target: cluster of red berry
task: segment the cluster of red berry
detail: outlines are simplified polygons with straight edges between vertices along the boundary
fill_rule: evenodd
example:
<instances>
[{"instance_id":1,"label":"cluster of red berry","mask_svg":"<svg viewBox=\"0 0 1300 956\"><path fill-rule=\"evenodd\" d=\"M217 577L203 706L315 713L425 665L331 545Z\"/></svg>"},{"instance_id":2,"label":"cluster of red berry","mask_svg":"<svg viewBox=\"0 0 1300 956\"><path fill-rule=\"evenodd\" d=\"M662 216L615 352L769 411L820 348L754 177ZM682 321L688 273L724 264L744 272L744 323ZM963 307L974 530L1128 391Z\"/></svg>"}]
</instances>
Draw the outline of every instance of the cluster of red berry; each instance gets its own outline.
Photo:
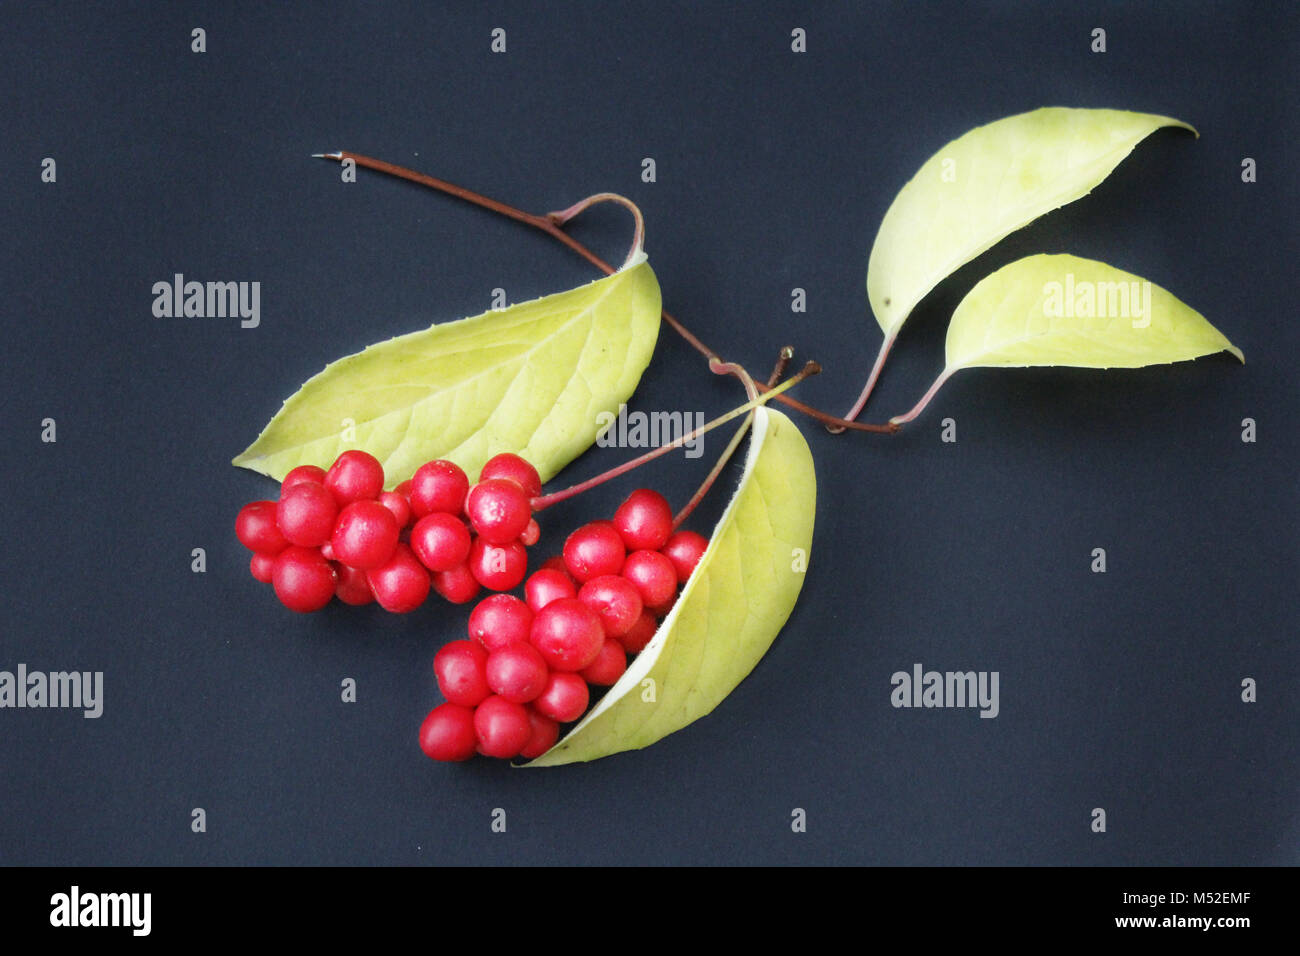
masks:
<instances>
[{"instance_id":1,"label":"cluster of red berry","mask_svg":"<svg viewBox=\"0 0 1300 956\"><path fill-rule=\"evenodd\" d=\"M293 611L318 611L334 597L351 606L378 602L386 611L408 613L422 605L432 589L458 605L474 599L482 586L497 591L511 590L523 581L527 567L526 547L537 542L541 531L532 516L531 501L542 492L538 471L518 455L501 454L488 461L472 488L463 469L448 460L430 461L392 491L384 491L385 476L381 463L367 452L352 450L341 453L328 471L312 465L297 466L284 477L278 501L255 501L242 508L236 520L236 535L253 553L249 566L256 580L272 584L279 599Z\"/></svg>"},{"instance_id":2,"label":"cluster of red berry","mask_svg":"<svg viewBox=\"0 0 1300 956\"><path fill-rule=\"evenodd\" d=\"M566 540L561 557L551 558L526 580L523 599L504 594L490 595L477 605L469 618L469 639L449 642L436 655L433 668L446 702L431 710L420 728L419 745L430 758L446 761L463 761L479 753L496 758L537 757L558 741L560 724L575 721L589 708L590 686L605 687L614 684L626 669L628 657L644 649L707 548L708 540L693 531L674 531L670 504L654 490L635 491L618 509L612 521L594 521L574 531Z\"/></svg>"}]
</instances>

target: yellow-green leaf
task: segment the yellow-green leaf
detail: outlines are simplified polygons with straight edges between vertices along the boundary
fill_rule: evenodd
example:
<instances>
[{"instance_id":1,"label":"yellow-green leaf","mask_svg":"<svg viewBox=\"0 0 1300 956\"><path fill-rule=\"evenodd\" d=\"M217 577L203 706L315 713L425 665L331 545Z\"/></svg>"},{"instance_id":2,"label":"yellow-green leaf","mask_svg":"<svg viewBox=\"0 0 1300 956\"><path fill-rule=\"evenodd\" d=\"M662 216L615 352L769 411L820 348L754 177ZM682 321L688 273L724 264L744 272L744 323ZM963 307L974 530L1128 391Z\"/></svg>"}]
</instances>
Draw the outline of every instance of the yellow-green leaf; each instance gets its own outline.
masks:
<instances>
[{"instance_id":1,"label":"yellow-green leaf","mask_svg":"<svg viewBox=\"0 0 1300 956\"><path fill-rule=\"evenodd\" d=\"M919 301L944 278L1015 230L1049 211L1084 196L1104 179L1140 141L1161 126L1177 126L1196 132L1184 122L1164 116L1105 109L1042 108L975 128L937 151L899 193L885 214L870 255L867 282L868 300L887 339L892 339Z\"/></svg>"},{"instance_id":2,"label":"yellow-green leaf","mask_svg":"<svg viewBox=\"0 0 1300 956\"><path fill-rule=\"evenodd\" d=\"M1107 264L1070 255L1034 255L1011 263L979 282L957 307L950 324L946 345L947 375L956 369L977 366L1029 366L1062 365L1096 368L1130 368L1181 361L1226 350L1244 362L1242 352L1200 314L1157 285Z\"/></svg>"},{"instance_id":3,"label":"yellow-green leaf","mask_svg":"<svg viewBox=\"0 0 1300 956\"><path fill-rule=\"evenodd\" d=\"M616 413L634 390L653 353L660 325L661 293L652 270L643 257L617 272L579 288L390 339L328 365L288 399L255 442L232 463L281 479L292 468L306 463L328 468L339 453L352 447L368 451L383 463L389 487L409 477L423 462L440 457L458 462L473 478L489 457L502 452L518 453L534 464L545 482L597 439L600 412Z\"/></svg>"},{"instance_id":4,"label":"yellow-green leaf","mask_svg":"<svg viewBox=\"0 0 1300 956\"><path fill-rule=\"evenodd\" d=\"M801 589L812 539L816 496L814 465L808 446L795 424L778 411L759 406L755 411L751 442L741 483L710 538L709 548L656 635L607 694L560 742L527 766L550 766L589 760L649 745L709 713L749 674L773 642L791 612Z\"/></svg>"}]
</instances>

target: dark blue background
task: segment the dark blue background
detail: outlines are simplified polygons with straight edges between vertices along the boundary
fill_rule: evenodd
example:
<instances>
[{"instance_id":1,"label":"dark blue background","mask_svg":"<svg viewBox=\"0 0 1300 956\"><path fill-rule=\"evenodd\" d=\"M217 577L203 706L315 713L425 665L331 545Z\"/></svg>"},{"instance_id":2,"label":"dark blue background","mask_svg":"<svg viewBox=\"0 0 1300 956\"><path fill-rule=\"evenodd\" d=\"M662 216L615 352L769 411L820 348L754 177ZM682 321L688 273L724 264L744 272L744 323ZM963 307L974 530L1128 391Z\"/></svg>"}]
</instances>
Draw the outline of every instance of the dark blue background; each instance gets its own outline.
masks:
<instances>
[{"instance_id":1,"label":"dark blue background","mask_svg":"<svg viewBox=\"0 0 1300 956\"><path fill-rule=\"evenodd\" d=\"M1299 861L1296 741L1296 262L1297 20L1291 4L703 4L657 3L454 5L6 5L0 37L4 345L0 668L104 670L105 716L93 721L67 711L0 711L0 863L548 863L1293 864ZM814 559L799 606L764 662L714 714L648 749L562 770L527 772L490 762L436 766L416 749L418 722L438 699L429 664L438 645L463 633L466 611L436 601L406 618L338 606L300 618L249 577L232 522L240 504L275 493L271 481L229 465L292 391L327 362L383 337L484 310L498 285L516 302L586 282L594 271L545 237L453 200L363 171L354 185L308 154L342 147L415 167L540 212L607 189L641 203L665 304L722 354L764 371L785 343L826 366L801 397L840 412L857 392L880 342L863 290L868 249L891 198L929 154L970 127L1042 105L1128 108L1180 117L1202 133L1157 132L1093 193L1002 243L931 294L906 328L866 417L876 420L909 408L940 368L947 314L981 276L1024 253L1066 251L1104 260L1163 285L1205 315L1247 353L1137 371L981 370L959 374L914 426L899 436L831 435L800 416L819 465L820 493ZM892 709L889 676L914 664L1001 672L1001 715ZM667 330L633 406L720 412L742 397ZM153 319L151 285L178 272L197 279L262 282L262 327L243 331L233 319ZM540 556L642 482L683 501L710 466L676 458L547 514ZM612 259L626 248L627 215L610 207L585 216L573 232ZM564 480L604 471L624 454L596 449L573 464ZM1089 573L1092 548L1107 548L1109 573ZM488 52L495 26L508 29L508 54ZM207 548L207 574L190 572L190 548ZM941 418L956 418L959 442L939 442ZM791 28L807 29L808 53L790 53ZM44 156L58 160L58 184L39 181ZM1259 681L1259 703L1239 701L1245 676ZM1108 833L1090 832L1091 808L1107 809ZM794 286L808 290L807 314L789 311ZM207 29L207 53L190 53L192 27ZM57 444L38 440L44 417L58 420ZM339 702L342 678L357 679L358 702ZM807 810L808 833L791 833L791 808ZM494 807L508 811L508 833L489 832ZM207 810L207 833L190 832L191 808ZM1239 440L1245 416L1258 420L1258 443ZM1245 156L1258 161L1258 183L1240 182ZM1088 50L1096 26L1109 34L1105 55ZM657 183L639 181L645 156L657 160Z\"/></svg>"}]
</instances>

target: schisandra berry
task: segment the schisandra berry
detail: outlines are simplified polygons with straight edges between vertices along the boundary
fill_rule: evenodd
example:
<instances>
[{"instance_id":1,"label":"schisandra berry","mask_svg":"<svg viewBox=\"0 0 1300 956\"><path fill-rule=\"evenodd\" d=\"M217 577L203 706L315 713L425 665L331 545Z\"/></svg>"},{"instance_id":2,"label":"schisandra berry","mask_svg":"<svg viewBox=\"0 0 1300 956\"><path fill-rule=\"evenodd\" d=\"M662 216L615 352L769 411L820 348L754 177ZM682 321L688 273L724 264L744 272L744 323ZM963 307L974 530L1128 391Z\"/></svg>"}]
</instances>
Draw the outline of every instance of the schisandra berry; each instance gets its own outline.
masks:
<instances>
[{"instance_id":1,"label":"schisandra berry","mask_svg":"<svg viewBox=\"0 0 1300 956\"><path fill-rule=\"evenodd\" d=\"M399 529L404 529L410 524L413 516L408 499L398 491L386 491L379 494L378 501L392 513L398 524Z\"/></svg>"},{"instance_id":2,"label":"schisandra berry","mask_svg":"<svg viewBox=\"0 0 1300 956\"><path fill-rule=\"evenodd\" d=\"M294 485L304 481L320 484L324 484L326 471L318 466L310 465L301 465L290 470L285 476L281 484L281 493Z\"/></svg>"},{"instance_id":3,"label":"schisandra berry","mask_svg":"<svg viewBox=\"0 0 1300 956\"><path fill-rule=\"evenodd\" d=\"M329 561L323 557L317 549L291 545L277 556L273 572L272 581L276 595L286 607L303 614L321 609L334 597L337 580L336 571Z\"/></svg>"},{"instance_id":4,"label":"schisandra berry","mask_svg":"<svg viewBox=\"0 0 1300 956\"><path fill-rule=\"evenodd\" d=\"M486 598L478 604L470 615L468 627L470 637L480 643L490 652L497 650L513 643L528 642L534 615L531 609L519 598L506 594L495 594Z\"/></svg>"},{"instance_id":5,"label":"schisandra berry","mask_svg":"<svg viewBox=\"0 0 1300 956\"><path fill-rule=\"evenodd\" d=\"M335 568L338 575L338 582L335 593L340 601L351 606L362 606L374 603L375 599L374 595L370 588L365 571L345 565L340 564Z\"/></svg>"},{"instance_id":6,"label":"schisandra berry","mask_svg":"<svg viewBox=\"0 0 1300 956\"><path fill-rule=\"evenodd\" d=\"M475 756L478 744L474 722L474 711L470 708L451 703L444 703L430 711L422 723L419 734L419 744L423 752L432 759L442 761L463 761Z\"/></svg>"},{"instance_id":7,"label":"schisandra berry","mask_svg":"<svg viewBox=\"0 0 1300 956\"><path fill-rule=\"evenodd\" d=\"M533 729L524 705L509 701L494 694L481 702L475 710L473 720L477 741L478 750L486 756L508 759L518 755L531 738Z\"/></svg>"},{"instance_id":8,"label":"schisandra berry","mask_svg":"<svg viewBox=\"0 0 1300 956\"><path fill-rule=\"evenodd\" d=\"M532 706L528 710L532 734L528 742L521 750L519 755L528 759L534 759L552 747L558 739L560 729L558 722L536 711Z\"/></svg>"},{"instance_id":9,"label":"schisandra berry","mask_svg":"<svg viewBox=\"0 0 1300 956\"><path fill-rule=\"evenodd\" d=\"M658 620L661 620L669 614L676 602L677 595L675 594L662 604L651 606L644 608Z\"/></svg>"},{"instance_id":10,"label":"schisandra berry","mask_svg":"<svg viewBox=\"0 0 1300 956\"><path fill-rule=\"evenodd\" d=\"M467 640L456 640L444 645L435 656L433 667L439 687L447 701L467 707L475 707L492 693L487 680L486 667L489 657L488 652L478 643Z\"/></svg>"},{"instance_id":11,"label":"schisandra berry","mask_svg":"<svg viewBox=\"0 0 1300 956\"><path fill-rule=\"evenodd\" d=\"M578 598L599 615L606 637L618 638L627 633L636 623L641 616L643 608L643 600L636 586L620 575L603 575L586 582L578 593Z\"/></svg>"},{"instance_id":12,"label":"schisandra berry","mask_svg":"<svg viewBox=\"0 0 1300 956\"><path fill-rule=\"evenodd\" d=\"M435 512L426 515L418 520L411 531L410 545L423 564L432 571L449 571L465 562L470 554L472 539L468 529L459 517L447 513Z\"/></svg>"},{"instance_id":13,"label":"schisandra berry","mask_svg":"<svg viewBox=\"0 0 1300 956\"><path fill-rule=\"evenodd\" d=\"M587 683L579 674L570 672L551 672L547 686L540 696L531 703L538 713L560 723L567 723L577 720L586 711L590 698L590 694Z\"/></svg>"},{"instance_id":14,"label":"schisandra berry","mask_svg":"<svg viewBox=\"0 0 1300 956\"><path fill-rule=\"evenodd\" d=\"M346 565L363 571L384 565L392 556L398 542L400 529L396 518L386 506L375 500L361 500L349 503L341 511L336 522L331 542L336 559Z\"/></svg>"},{"instance_id":15,"label":"schisandra berry","mask_svg":"<svg viewBox=\"0 0 1300 956\"><path fill-rule=\"evenodd\" d=\"M333 496L324 486L311 482L299 482L283 493L277 505L276 519L277 525L284 536L290 543L302 547L317 548L331 538L337 514L337 505Z\"/></svg>"},{"instance_id":16,"label":"schisandra berry","mask_svg":"<svg viewBox=\"0 0 1300 956\"><path fill-rule=\"evenodd\" d=\"M462 511L469 488L468 479L464 471L455 463L445 460L436 460L424 464L417 469L411 481L409 498L414 515L419 518L431 513L444 513L459 515Z\"/></svg>"},{"instance_id":17,"label":"schisandra berry","mask_svg":"<svg viewBox=\"0 0 1300 956\"><path fill-rule=\"evenodd\" d=\"M621 536L610 522L598 521L582 526L569 535L563 548L563 557L567 570L577 582L584 583L592 578L607 574L617 574L622 568L625 556L625 548Z\"/></svg>"},{"instance_id":18,"label":"schisandra berry","mask_svg":"<svg viewBox=\"0 0 1300 956\"><path fill-rule=\"evenodd\" d=\"M273 572L276 556L271 554L258 552L252 555L250 561L250 570L253 577L261 583L271 583L273 579Z\"/></svg>"},{"instance_id":19,"label":"schisandra berry","mask_svg":"<svg viewBox=\"0 0 1300 956\"><path fill-rule=\"evenodd\" d=\"M633 492L616 511L613 522L629 552L640 550L658 550L664 546L672 532L673 515L668 501L659 493L649 489L640 489Z\"/></svg>"},{"instance_id":20,"label":"schisandra berry","mask_svg":"<svg viewBox=\"0 0 1300 956\"><path fill-rule=\"evenodd\" d=\"M465 505L465 512L472 524L476 533L488 543L503 546L516 541L525 530L531 518L531 508L528 496L515 481L504 478L490 478L476 484L469 490Z\"/></svg>"},{"instance_id":21,"label":"schisandra berry","mask_svg":"<svg viewBox=\"0 0 1300 956\"><path fill-rule=\"evenodd\" d=\"M468 560L468 565L475 579L486 588L498 591L508 591L519 585L524 579L527 569L527 552L523 545L513 541L503 546L492 545L480 537L474 539Z\"/></svg>"},{"instance_id":22,"label":"schisandra berry","mask_svg":"<svg viewBox=\"0 0 1300 956\"><path fill-rule=\"evenodd\" d=\"M384 473L382 465L372 454L358 450L348 450L339 455L326 474L324 484L334 496L340 508L355 501L377 499L384 487Z\"/></svg>"},{"instance_id":23,"label":"schisandra berry","mask_svg":"<svg viewBox=\"0 0 1300 956\"><path fill-rule=\"evenodd\" d=\"M423 604L428 595L431 583L429 573L406 544L398 542L389 560L381 566L367 571L367 580L376 600L385 610L395 613L409 613Z\"/></svg>"},{"instance_id":24,"label":"schisandra berry","mask_svg":"<svg viewBox=\"0 0 1300 956\"><path fill-rule=\"evenodd\" d=\"M656 551L642 550L628 555L621 572L622 576L637 588L645 605L653 608L671 600L675 594L678 581L676 571L672 563L668 558Z\"/></svg>"},{"instance_id":25,"label":"schisandra berry","mask_svg":"<svg viewBox=\"0 0 1300 956\"><path fill-rule=\"evenodd\" d=\"M285 549L290 543L278 527L276 518L278 506L274 501L255 501L244 506L237 515L235 527L237 537L244 546L256 553L274 556Z\"/></svg>"},{"instance_id":26,"label":"schisandra berry","mask_svg":"<svg viewBox=\"0 0 1300 956\"><path fill-rule=\"evenodd\" d=\"M522 704L533 700L540 695L547 685L549 670L542 656L531 644L514 643L487 654L486 667L486 681L491 691L508 700ZM482 652L483 647L473 644Z\"/></svg>"},{"instance_id":27,"label":"schisandra berry","mask_svg":"<svg viewBox=\"0 0 1300 956\"><path fill-rule=\"evenodd\" d=\"M467 562L446 571L432 573L432 583L435 590L452 604L464 604L474 599L480 591L480 587Z\"/></svg>"},{"instance_id":28,"label":"schisandra berry","mask_svg":"<svg viewBox=\"0 0 1300 956\"><path fill-rule=\"evenodd\" d=\"M530 609L535 613L553 601L563 598L572 598L577 596L577 590L573 581L567 573L553 569L542 568L530 575L525 584L525 598Z\"/></svg>"},{"instance_id":29,"label":"schisandra berry","mask_svg":"<svg viewBox=\"0 0 1300 956\"><path fill-rule=\"evenodd\" d=\"M545 560L538 570L548 570L553 569L562 572L572 580L562 555L555 555Z\"/></svg>"},{"instance_id":30,"label":"schisandra berry","mask_svg":"<svg viewBox=\"0 0 1300 956\"><path fill-rule=\"evenodd\" d=\"M515 481L530 499L541 495L542 484L537 469L520 456L510 453L502 453L491 458L482 468L479 478L480 482L490 478L505 478Z\"/></svg>"},{"instance_id":31,"label":"schisandra berry","mask_svg":"<svg viewBox=\"0 0 1300 956\"><path fill-rule=\"evenodd\" d=\"M625 671L627 666L626 651L616 639L606 639L596 659L580 672L581 677L591 685L604 686L613 686Z\"/></svg>"},{"instance_id":32,"label":"schisandra berry","mask_svg":"<svg viewBox=\"0 0 1300 956\"><path fill-rule=\"evenodd\" d=\"M533 546L540 538L540 527L538 523L535 519L530 518L525 530L520 534L519 541L527 547Z\"/></svg>"},{"instance_id":33,"label":"schisandra berry","mask_svg":"<svg viewBox=\"0 0 1300 956\"><path fill-rule=\"evenodd\" d=\"M539 651L549 667L557 671L579 671L591 664L598 655L605 640L604 630L598 615L578 599L562 598L549 604L535 615L529 638L531 644Z\"/></svg>"},{"instance_id":34,"label":"schisandra berry","mask_svg":"<svg viewBox=\"0 0 1300 956\"><path fill-rule=\"evenodd\" d=\"M636 654L641 652L654 636L658 627L658 623L650 611L646 610L642 612L637 621L627 633L616 638L629 654Z\"/></svg>"},{"instance_id":35,"label":"schisandra berry","mask_svg":"<svg viewBox=\"0 0 1300 956\"><path fill-rule=\"evenodd\" d=\"M670 536L668 540L660 550L672 563L675 569L679 583L685 583L697 566L708 546L708 540L698 533L687 530L679 530Z\"/></svg>"}]
</instances>

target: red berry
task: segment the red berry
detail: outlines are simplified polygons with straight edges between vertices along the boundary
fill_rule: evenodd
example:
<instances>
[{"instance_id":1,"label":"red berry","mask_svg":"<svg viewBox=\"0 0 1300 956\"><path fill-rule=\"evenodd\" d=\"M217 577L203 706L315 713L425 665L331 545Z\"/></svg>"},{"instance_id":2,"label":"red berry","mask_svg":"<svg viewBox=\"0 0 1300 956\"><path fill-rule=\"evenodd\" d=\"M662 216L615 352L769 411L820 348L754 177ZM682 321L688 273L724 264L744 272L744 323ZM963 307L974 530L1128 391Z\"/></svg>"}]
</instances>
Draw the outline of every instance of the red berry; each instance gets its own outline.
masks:
<instances>
[{"instance_id":1,"label":"red berry","mask_svg":"<svg viewBox=\"0 0 1300 956\"><path fill-rule=\"evenodd\" d=\"M447 571L435 572L431 575L434 589L447 600L454 604L463 604L475 599L481 587L466 562Z\"/></svg>"},{"instance_id":2,"label":"red berry","mask_svg":"<svg viewBox=\"0 0 1300 956\"><path fill-rule=\"evenodd\" d=\"M367 579L376 600L384 609L394 613L409 613L423 604L428 595L431 585L429 574L407 545L399 542L389 560L381 566L367 571Z\"/></svg>"},{"instance_id":3,"label":"red berry","mask_svg":"<svg viewBox=\"0 0 1300 956\"><path fill-rule=\"evenodd\" d=\"M539 756L555 744L558 739L560 729L558 722L538 712L530 706L528 710L532 734L528 742L520 751L520 756L531 760Z\"/></svg>"},{"instance_id":4,"label":"red berry","mask_svg":"<svg viewBox=\"0 0 1300 956\"><path fill-rule=\"evenodd\" d=\"M400 528L392 512L380 502L372 500L360 500L347 504L339 514L331 540L336 559L348 566L363 570L379 567L391 558L398 542Z\"/></svg>"},{"instance_id":5,"label":"red berry","mask_svg":"<svg viewBox=\"0 0 1300 956\"><path fill-rule=\"evenodd\" d=\"M475 579L490 590L505 591L513 589L523 581L527 570L527 553L524 547L515 540L503 546L491 545L481 537L474 539L467 562Z\"/></svg>"},{"instance_id":6,"label":"red berry","mask_svg":"<svg viewBox=\"0 0 1300 956\"><path fill-rule=\"evenodd\" d=\"M331 540L326 540L320 547L321 554L327 559L331 561L337 561L337 555L334 550Z\"/></svg>"},{"instance_id":7,"label":"red berry","mask_svg":"<svg viewBox=\"0 0 1300 956\"><path fill-rule=\"evenodd\" d=\"M377 498L384 488L384 473L382 465L372 454L358 450L349 450L340 454L326 474L324 484L333 494L340 508L352 502Z\"/></svg>"},{"instance_id":8,"label":"red berry","mask_svg":"<svg viewBox=\"0 0 1300 956\"><path fill-rule=\"evenodd\" d=\"M465 512L477 534L490 544L505 545L517 540L524 531L532 517L529 500L520 486L512 480L503 478L490 478L475 485L469 490L465 505Z\"/></svg>"},{"instance_id":9,"label":"red berry","mask_svg":"<svg viewBox=\"0 0 1300 956\"><path fill-rule=\"evenodd\" d=\"M636 654L641 652L654 636L659 625L649 610L643 612L637 621L629 631L617 639L629 654Z\"/></svg>"},{"instance_id":10,"label":"red berry","mask_svg":"<svg viewBox=\"0 0 1300 956\"><path fill-rule=\"evenodd\" d=\"M530 499L541 495L542 484L537 470L528 462L520 456L509 453L502 453L491 458L482 468L479 478L480 482L490 478L505 478L515 481Z\"/></svg>"},{"instance_id":11,"label":"red berry","mask_svg":"<svg viewBox=\"0 0 1300 956\"><path fill-rule=\"evenodd\" d=\"M537 648L551 669L559 671L578 671L590 665L598 655L605 639L603 627L597 614L581 601L571 598L562 598L549 604L535 615L529 638L531 644Z\"/></svg>"},{"instance_id":12,"label":"red berry","mask_svg":"<svg viewBox=\"0 0 1300 956\"><path fill-rule=\"evenodd\" d=\"M568 672L552 672L548 680L547 686L541 695L532 702L532 706L542 715L561 723L566 723L577 720L586 710L590 699L588 685L579 674Z\"/></svg>"},{"instance_id":13,"label":"red berry","mask_svg":"<svg viewBox=\"0 0 1300 956\"><path fill-rule=\"evenodd\" d=\"M616 511L613 521L629 552L646 549L657 550L664 546L672 532L673 517L671 507L662 495L650 489L640 489L632 493Z\"/></svg>"},{"instance_id":14,"label":"red berry","mask_svg":"<svg viewBox=\"0 0 1300 956\"><path fill-rule=\"evenodd\" d=\"M519 539L526 547L530 547L537 543L540 537L540 527L535 519L531 518L530 519Z\"/></svg>"},{"instance_id":15,"label":"red berry","mask_svg":"<svg viewBox=\"0 0 1300 956\"><path fill-rule=\"evenodd\" d=\"M643 608L643 601L637 587L620 575L604 575L585 582L578 594L579 599L600 616L606 637L617 638L627 633L640 618Z\"/></svg>"},{"instance_id":16,"label":"red berry","mask_svg":"<svg viewBox=\"0 0 1300 956\"><path fill-rule=\"evenodd\" d=\"M563 549L563 557L567 569L577 582L584 583L592 578L607 574L617 574L621 570L625 556L625 548L621 536L610 522L599 521L584 525L568 536Z\"/></svg>"},{"instance_id":17,"label":"red berry","mask_svg":"<svg viewBox=\"0 0 1300 956\"><path fill-rule=\"evenodd\" d=\"M531 610L536 613L552 601L564 598L573 598L577 596L577 590L573 581L567 573L553 569L542 568L529 576L525 585L525 598Z\"/></svg>"},{"instance_id":18,"label":"red berry","mask_svg":"<svg viewBox=\"0 0 1300 956\"><path fill-rule=\"evenodd\" d=\"M519 598L506 594L495 594L486 598L478 604L470 615L468 627L470 637L478 641L490 652L514 643L527 643L534 616L532 610Z\"/></svg>"},{"instance_id":19,"label":"red berry","mask_svg":"<svg viewBox=\"0 0 1300 956\"><path fill-rule=\"evenodd\" d=\"M685 583L693 572L708 547L708 540L698 533L687 530L679 530L672 535L660 550L673 563L679 583Z\"/></svg>"},{"instance_id":20,"label":"red berry","mask_svg":"<svg viewBox=\"0 0 1300 956\"><path fill-rule=\"evenodd\" d=\"M419 743L423 752L432 759L442 761L464 761L474 756L477 749L477 739L475 731L474 711L469 708L451 703L444 703L430 711L422 723L419 734Z\"/></svg>"},{"instance_id":21,"label":"red berry","mask_svg":"<svg viewBox=\"0 0 1300 956\"><path fill-rule=\"evenodd\" d=\"M302 547L317 548L331 538L337 514L337 505L333 496L324 486L310 482L300 482L283 493L277 505L276 519L277 525L284 536L290 543Z\"/></svg>"},{"instance_id":22,"label":"red berry","mask_svg":"<svg viewBox=\"0 0 1300 956\"><path fill-rule=\"evenodd\" d=\"M400 495L410 504L412 484L412 479L408 478L397 485L393 490L393 492Z\"/></svg>"},{"instance_id":23,"label":"red berry","mask_svg":"<svg viewBox=\"0 0 1300 956\"><path fill-rule=\"evenodd\" d=\"M491 694L486 675L486 667L489 657L488 652L478 643L467 640L456 640L446 644L436 654L433 667L440 690L449 702L467 707L475 707Z\"/></svg>"},{"instance_id":24,"label":"red berry","mask_svg":"<svg viewBox=\"0 0 1300 956\"><path fill-rule=\"evenodd\" d=\"M272 581L277 596L285 606L297 612L308 613L321 609L333 598L336 586L336 573L334 567L316 549L296 546L291 546L283 551L276 559Z\"/></svg>"},{"instance_id":25,"label":"red berry","mask_svg":"<svg viewBox=\"0 0 1300 956\"><path fill-rule=\"evenodd\" d=\"M563 573L572 580L562 555L555 555L543 562L538 570L548 570L553 569L558 570Z\"/></svg>"},{"instance_id":26,"label":"red berry","mask_svg":"<svg viewBox=\"0 0 1300 956\"><path fill-rule=\"evenodd\" d=\"M410 545L422 563L432 571L448 571L465 562L470 553L472 541L470 532L459 517L445 513L438 512L428 514L418 520L411 531Z\"/></svg>"},{"instance_id":27,"label":"red berry","mask_svg":"<svg viewBox=\"0 0 1300 956\"><path fill-rule=\"evenodd\" d=\"M235 526L236 534L241 543L254 552L273 556L284 550L290 543L278 527L276 518L278 506L274 501L256 501L243 506L237 516Z\"/></svg>"},{"instance_id":28,"label":"red berry","mask_svg":"<svg viewBox=\"0 0 1300 956\"><path fill-rule=\"evenodd\" d=\"M411 522L413 515L407 498L397 491L384 491L378 497L379 502L391 512L397 521L399 529L407 527Z\"/></svg>"},{"instance_id":29,"label":"red berry","mask_svg":"<svg viewBox=\"0 0 1300 956\"><path fill-rule=\"evenodd\" d=\"M655 607L669 601L674 597L678 581L675 568L668 558L656 551L642 550L628 555L622 570L622 576L636 586L646 607Z\"/></svg>"},{"instance_id":30,"label":"red berry","mask_svg":"<svg viewBox=\"0 0 1300 956\"><path fill-rule=\"evenodd\" d=\"M485 699L475 710L473 720L479 751L488 756L500 758L512 758L518 755L532 737L532 727L525 706L494 695Z\"/></svg>"},{"instance_id":31,"label":"red berry","mask_svg":"<svg viewBox=\"0 0 1300 956\"><path fill-rule=\"evenodd\" d=\"M669 614L676 602L677 596L674 592L674 595L661 604L653 606L647 606L646 610L654 616L657 620L661 620Z\"/></svg>"},{"instance_id":32,"label":"red berry","mask_svg":"<svg viewBox=\"0 0 1300 956\"><path fill-rule=\"evenodd\" d=\"M531 644L514 643L494 651L487 656L486 671L487 684L493 692L508 700L518 703L527 703L540 695L547 685L549 670L541 655ZM476 644L479 650L484 650Z\"/></svg>"},{"instance_id":33,"label":"red berry","mask_svg":"<svg viewBox=\"0 0 1300 956\"><path fill-rule=\"evenodd\" d=\"M271 583L273 579L273 572L275 561L275 556L267 553L254 553L250 560L250 570L253 577L261 583Z\"/></svg>"},{"instance_id":34,"label":"red berry","mask_svg":"<svg viewBox=\"0 0 1300 956\"><path fill-rule=\"evenodd\" d=\"M338 575L338 582L335 593L340 601L351 606L362 606L373 603L375 599L368 582L366 572L355 568L340 564L335 568Z\"/></svg>"},{"instance_id":35,"label":"red berry","mask_svg":"<svg viewBox=\"0 0 1300 956\"><path fill-rule=\"evenodd\" d=\"M579 673L590 684L600 686L610 686L617 682L626 669L627 664L626 651L616 639L606 639L595 661Z\"/></svg>"},{"instance_id":36,"label":"red berry","mask_svg":"<svg viewBox=\"0 0 1300 956\"><path fill-rule=\"evenodd\" d=\"M469 488L468 478L463 470L453 462L442 460L434 460L419 467L411 480L409 500L415 517L419 518L431 513L446 513L457 515L462 511Z\"/></svg>"},{"instance_id":37,"label":"red berry","mask_svg":"<svg viewBox=\"0 0 1300 956\"><path fill-rule=\"evenodd\" d=\"M281 484L281 493L296 484L305 481L319 484L323 484L326 476L325 470L317 466L311 465L301 465L290 470L285 476Z\"/></svg>"}]
</instances>

